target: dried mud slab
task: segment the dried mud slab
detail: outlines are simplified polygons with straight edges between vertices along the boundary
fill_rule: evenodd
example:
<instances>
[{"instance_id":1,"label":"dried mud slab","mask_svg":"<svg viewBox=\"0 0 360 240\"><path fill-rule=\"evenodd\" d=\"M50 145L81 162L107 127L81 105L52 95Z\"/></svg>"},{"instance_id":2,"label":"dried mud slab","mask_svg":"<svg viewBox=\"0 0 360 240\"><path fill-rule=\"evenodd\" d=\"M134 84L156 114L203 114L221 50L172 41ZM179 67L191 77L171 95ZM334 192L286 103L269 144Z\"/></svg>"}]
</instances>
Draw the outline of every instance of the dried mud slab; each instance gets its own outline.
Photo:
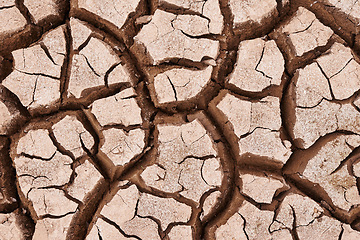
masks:
<instances>
[{"instance_id":1,"label":"dried mud slab","mask_svg":"<svg viewBox=\"0 0 360 240\"><path fill-rule=\"evenodd\" d=\"M18 8L16 8L15 4L15 0L13 1L5 1L0 2L0 17L1 21L0 30L1 34L3 34L11 32L15 32L24 28L26 24L26 20Z\"/></svg>"},{"instance_id":2,"label":"dried mud slab","mask_svg":"<svg viewBox=\"0 0 360 240\"><path fill-rule=\"evenodd\" d=\"M194 121L180 126L162 125L158 125L158 157L155 163L144 170L141 175L147 185L158 189L165 192L174 192L178 193L182 196L198 202L204 193L221 184L222 176L220 163L212 142L206 131L196 119Z\"/></svg>"},{"instance_id":3,"label":"dried mud slab","mask_svg":"<svg viewBox=\"0 0 360 240\"><path fill-rule=\"evenodd\" d=\"M355 19L350 20L356 25L358 25L360 24L359 20L360 6L358 2L359 1L353 0L347 1L341 0L335 1L337 0L328 0L329 5L338 9L342 12L346 14L348 18L350 17Z\"/></svg>"},{"instance_id":4,"label":"dried mud slab","mask_svg":"<svg viewBox=\"0 0 360 240\"><path fill-rule=\"evenodd\" d=\"M81 9L88 11L114 24L116 27L121 28L127 19L129 14L135 10L138 5L140 1L139 0L129 1L117 1L115 2L109 1L83 0L77 0L77 7Z\"/></svg>"},{"instance_id":5,"label":"dried mud slab","mask_svg":"<svg viewBox=\"0 0 360 240\"><path fill-rule=\"evenodd\" d=\"M147 239L156 240L199 239L270 239L279 240L332 239L351 240L360 238L360 16L360 2L353 0L242 0L153 0L115 1L83 0L70 1L0 0L0 239L62 239L66 240Z\"/></svg>"},{"instance_id":6,"label":"dried mud slab","mask_svg":"<svg viewBox=\"0 0 360 240\"><path fill-rule=\"evenodd\" d=\"M283 27L282 30L287 36L291 42L295 50L296 55L300 56L309 51L317 47L326 45L327 42L333 33L330 27L325 26L316 18L315 14L305 8L300 7L295 14L288 24Z\"/></svg>"},{"instance_id":7,"label":"dried mud slab","mask_svg":"<svg viewBox=\"0 0 360 240\"><path fill-rule=\"evenodd\" d=\"M260 38L252 40L248 40L241 42L238 52L238 56L234 71L229 79L229 83L234 84L235 86L244 90L258 92L271 85L280 85L284 69L284 59L274 40L266 41ZM248 80L250 77L251 81Z\"/></svg>"},{"instance_id":8,"label":"dried mud slab","mask_svg":"<svg viewBox=\"0 0 360 240\"><path fill-rule=\"evenodd\" d=\"M243 23L247 21L252 21L259 22L266 17L274 12L276 12L277 5L277 1L275 0L264 0L258 1L248 0L242 1L230 0L229 3L231 9L234 16L234 23L237 24ZM261 8L259 8L259 5L261 5Z\"/></svg>"}]
</instances>

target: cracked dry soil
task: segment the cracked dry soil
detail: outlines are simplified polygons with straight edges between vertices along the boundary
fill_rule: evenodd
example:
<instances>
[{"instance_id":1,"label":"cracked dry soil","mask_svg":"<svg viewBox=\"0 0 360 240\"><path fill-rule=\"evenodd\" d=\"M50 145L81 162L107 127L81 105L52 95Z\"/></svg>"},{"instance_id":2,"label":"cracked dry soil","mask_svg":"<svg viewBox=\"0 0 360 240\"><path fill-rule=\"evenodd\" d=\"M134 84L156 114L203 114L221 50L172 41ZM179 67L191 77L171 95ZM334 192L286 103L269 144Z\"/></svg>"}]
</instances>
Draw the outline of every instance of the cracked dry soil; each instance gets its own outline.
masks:
<instances>
[{"instance_id":1,"label":"cracked dry soil","mask_svg":"<svg viewBox=\"0 0 360 240\"><path fill-rule=\"evenodd\" d=\"M184 240L190 239L229 240L237 239L273 240L358 240L360 236L360 0L42 0L0 0L0 240L36 239L99 240L105 239Z\"/></svg>"}]
</instances>

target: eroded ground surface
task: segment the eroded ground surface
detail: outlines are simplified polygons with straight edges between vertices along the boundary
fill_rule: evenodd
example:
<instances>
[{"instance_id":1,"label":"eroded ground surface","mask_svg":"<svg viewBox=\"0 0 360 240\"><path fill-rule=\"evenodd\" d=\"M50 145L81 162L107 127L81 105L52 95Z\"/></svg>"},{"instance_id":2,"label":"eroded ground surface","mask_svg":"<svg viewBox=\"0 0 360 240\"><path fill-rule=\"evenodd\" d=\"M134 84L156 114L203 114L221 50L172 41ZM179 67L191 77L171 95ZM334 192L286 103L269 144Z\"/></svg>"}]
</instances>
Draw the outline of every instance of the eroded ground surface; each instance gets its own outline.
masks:
<instances>
[{"instance_id":1,"label":"eroded ground surface","mask_svg":"<svg viewBox=\"0 0 360 240\"><path fill-rule=\"evenodd\" d=\"M325 239L360 240L360 0L168 0L44 0L0 0L0 240L37 239L99 240L114 239L174 240L201 239L257 239L292 240Z\"/></svg>"}]
</instances>

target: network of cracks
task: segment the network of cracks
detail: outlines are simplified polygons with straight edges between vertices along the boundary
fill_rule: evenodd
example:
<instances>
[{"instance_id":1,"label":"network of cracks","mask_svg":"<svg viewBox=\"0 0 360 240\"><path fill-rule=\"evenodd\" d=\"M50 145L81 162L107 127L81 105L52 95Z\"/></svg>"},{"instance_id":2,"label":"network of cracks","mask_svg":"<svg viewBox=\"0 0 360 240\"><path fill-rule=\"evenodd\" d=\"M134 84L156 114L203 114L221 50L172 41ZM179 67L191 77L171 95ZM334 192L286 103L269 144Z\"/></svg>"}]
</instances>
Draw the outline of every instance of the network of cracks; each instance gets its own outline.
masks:
<instances>
[{"instance_id":1,"label":"network of cracks","mask_svg":"<svg viewBox=\"0 0 360 240\"><path fill-rule=\"evenodd\" d=\"M349 240L360 239L360 3L356 0L126 0L43 0L0 0L0 239L84 239L88 240L115 239L270 239L279 240L336 239Z\"/></svg>"}]
</instances>

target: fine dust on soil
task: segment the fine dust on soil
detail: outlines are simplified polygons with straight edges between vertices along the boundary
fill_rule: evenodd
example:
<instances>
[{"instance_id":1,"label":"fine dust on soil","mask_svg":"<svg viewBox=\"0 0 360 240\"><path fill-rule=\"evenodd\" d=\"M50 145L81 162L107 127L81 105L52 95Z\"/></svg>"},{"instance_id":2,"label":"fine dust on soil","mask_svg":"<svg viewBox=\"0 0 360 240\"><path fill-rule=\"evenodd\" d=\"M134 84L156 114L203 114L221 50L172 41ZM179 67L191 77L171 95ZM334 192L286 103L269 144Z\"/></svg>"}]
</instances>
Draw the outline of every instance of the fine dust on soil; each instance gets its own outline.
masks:
<instances>
[{"instance_id":1,"label":"fine dust on soil","mask_svg":"<svg viewBox=\"0 0 360 240\"><path fill-rule=\"evenodd\" d=\"M108 239L180 240L193 239L257 239L292 240L325 239L360 240L360 0L208 0L0 0L0 240L37 239L97 240Z\"/></svg>"}]
</instances>

